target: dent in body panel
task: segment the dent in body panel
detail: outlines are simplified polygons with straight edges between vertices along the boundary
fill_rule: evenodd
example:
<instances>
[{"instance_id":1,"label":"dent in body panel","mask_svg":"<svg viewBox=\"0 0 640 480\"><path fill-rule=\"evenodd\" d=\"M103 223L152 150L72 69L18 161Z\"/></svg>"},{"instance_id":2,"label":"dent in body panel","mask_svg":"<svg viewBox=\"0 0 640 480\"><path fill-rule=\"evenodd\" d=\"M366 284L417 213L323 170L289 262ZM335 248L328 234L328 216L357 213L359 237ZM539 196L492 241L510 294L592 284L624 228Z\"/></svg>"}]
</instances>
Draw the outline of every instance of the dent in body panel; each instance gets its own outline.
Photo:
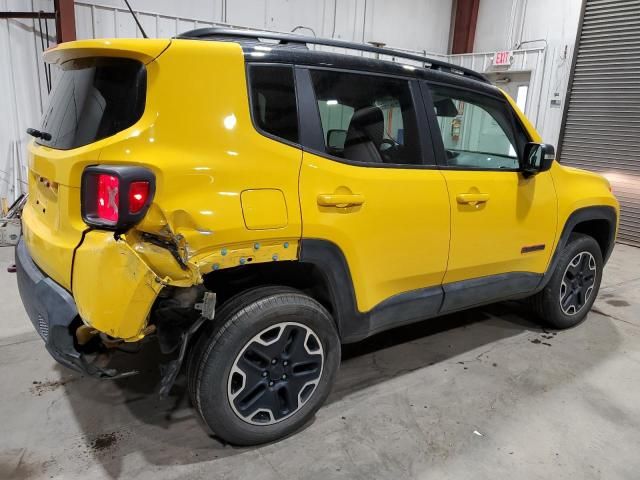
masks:
<instances>
[{"instance_id":1,"label":"dent in body panel","mask_svg":"<svg viewBox=\"0 0 640 480\"><path fill-rule=\"evenodd\" d=\"M298 258L298 238L263 238L259 235L254 235L254 240L220 245L216 238L216 233L198 225L190 214L184 210L168 219L157 205L152 205L150 212L138 226L126 236L126 241L148 264L162 280L164 284L181 287L186 287L202 283L204 275L216 270L254 263L294 260ZM197 247L192 246L197 243Z\"/></svg>"},{"instance_id":2,"label":"dent in body panel","mask_svg":"<svg viewBox=\"0 0 640 480\"><path fill-rule=\"evenodd\" d=\"M302 155L301 148L265 138L252 125L245 71L245 62L240 45L228 42L198 42L174 39L171 44L148 68L153 88L148 88L147 109L136 133L101 149L100 162L117 164L134 162L153 171L157 182L155 199L144 219L124 239L169 286L187 286L202 283L203 276L217 269L229 268L252 262L268 262L296 259L301 230L301 218L298 197L298 177ZM174 93L177 85L190 93L176 102ZM216 80L216 88L210 88L213 76Z\"/></svg>"},{"instance_id":3,"label":"dent in body panel","mask_svg":"<svg viewBox=\"0 0 640 480\"><path fill-rule=\"evenodd\" d=\"M256 132L251 123L242 51L238 44L174 40L166 51L147 66L149 85L145 113L136 126L90 146L93 152L99 148L99 156L86 154L94 165L98 157L100 164L135 164L152 170L156 178L155 197L144 219L125 235L103 238L105 253L91 243L99 232L89 232L85 243L78 247L73 275L74 290L85 292L85 276L101 269L111 278L115 267L124 280L120 287L101 291L100 299L114 303L128 297L137 287L143 303L147 301L149 280L153 279L154 290L166 286L186 288L203 283L203 277L213 271L246 264L297 259L301 227L298 197L298 176L302 155L300 148L273 141ZM254 230L247 228L240 199L241 193L250 190L280 192L286 213L280 207L277 218L250 220L250 226L277 226L281 228ZM101 323L101 331L135 336L147 320L148 310L141 308L120 312L120 317ZM63 165L69 178L79 178L86 162L68 162ZM136 332L119 330L118 323L124 321L137 325ZM176 102L174 93L177 85L190 93ZM108 257L119 260L114 267L100 264ZM95 312L85 308L86 320L94 323ZM216 77L216 88L212 90L210 78ZM130 258L129 264L121 262L124 257ZM265 215L264 208L256 215Z\"/></svg>"},{"instance_id":4,"label":"dent in body panel","mask_svg":"<svg viewBox=\"0 0 640 480\"><path fill-rule=\"evenodd\" d=\"M152 234L133 229L125 235L116 236L111 232L90 230L75 255L73 274L73 293L81 317L86 324L113 337L131 341L138 341L144 336L151 309L160 291L166 286L189 288L203 283L203 276L212 271L253 263L272 262L298 259L298 239L267 240L206 249L194 253L184 235L174 233L169 222L162 221L157 231ZM174 223L175 228L179 229L180 225Z\"/></svg>"},{"instance_id":5,"label":"dent in body panel","mask_svg":"<svg viewBox=\"0 0 640 480\"><path fill-rule=\"evenodd\" d=\"M86 234L83 242L76 252L73 273L73 295L80 315L85 323L113 337L134 341L142 338L151 306L163 287L163 283L153 270L136 253L127 242L115 239L111 232L90 231Z\"/></svg>"}]
</instances>

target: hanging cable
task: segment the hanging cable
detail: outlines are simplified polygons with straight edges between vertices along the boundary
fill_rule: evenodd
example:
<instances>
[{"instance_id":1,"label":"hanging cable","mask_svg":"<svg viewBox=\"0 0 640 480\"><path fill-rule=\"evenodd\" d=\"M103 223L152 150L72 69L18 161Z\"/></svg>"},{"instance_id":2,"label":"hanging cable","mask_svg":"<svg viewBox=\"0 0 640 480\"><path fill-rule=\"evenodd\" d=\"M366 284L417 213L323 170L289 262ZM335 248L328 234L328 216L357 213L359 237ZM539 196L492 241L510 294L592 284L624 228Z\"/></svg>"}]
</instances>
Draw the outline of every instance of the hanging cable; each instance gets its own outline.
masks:
<instances>
[{"instance_id":1,"label":"hanging cable","mask_svg":"<svg viewBox=\"0 0 640 480\"><path fill-rule=\"evenodd\" d=\"M143 38L147 39L148 37L137 17L133 10L132 9L128 1L129 0L124 0L125 3L134 19L134 20L138 27L143 37Z\"/></svg>"},{"instance_id":2,"label":"hanging cable","mask_svg":"<svg viewBox=\"0 0 640 480\"><path fill-rule=\"evenodd\" d=\"M46 64L45 68L47 71L46 80L47 78L48 85L47 83L48 92L50 92L52 88L51 66L50 64ZM46 47L49 48L50 46L48 23L47 19L46 18L44 19L45 29Z\"/></svg>"},{"instance_id":3,"label":"hanging cable","mask_svg":"<svg viewBox=\"0 0 640 480\"><path fill-rule=\"evenodd\" d=\"M335 38L336 28L337 8L337 1L339 0L334 0L333 22L333 28L331 38Z\"/></svg>"},{"instance_id":4,"label":"hanging cable","mask_svg":"<svg viewBox=\"0 0 640 480\"><path fill-rule=\"evenodd\" d=\"M304 29L308 30L312 33L314 37L317 37L316 32L310 27L305 26L301 25L297 25L299 26L295 26L291 31L293 33L297 31L297 30Z\"/></svg>"},{"instance_id":5,"label":"hanging cable","mask_svg":"<svg viewBox=\"0 0 640 480\"><path fill-rule=\"evenodd\" d=\"M40 40L41 47L43 53L45 50L45 44L43 32L42 17L42 11L39 11L37 15L39 36ZM49 76L50 72L48 66L46 62L43 62L43 66L45 77L45 81L47 88L47 92L50 93L51 89L51 82ZM46 25L46 18L45 23Z\"/></svg>"},{"instance_id":6,"label":"hanging cable","mask_svg":"<svg viewBox=\"0 0 640 480\"><path fill-rule=\"evenodd\" d=\"M366 20L367 12L367 0L365 0L364 3L363 25L362 28L362 43L365 43Z\"/></svg>"}]
</instances>

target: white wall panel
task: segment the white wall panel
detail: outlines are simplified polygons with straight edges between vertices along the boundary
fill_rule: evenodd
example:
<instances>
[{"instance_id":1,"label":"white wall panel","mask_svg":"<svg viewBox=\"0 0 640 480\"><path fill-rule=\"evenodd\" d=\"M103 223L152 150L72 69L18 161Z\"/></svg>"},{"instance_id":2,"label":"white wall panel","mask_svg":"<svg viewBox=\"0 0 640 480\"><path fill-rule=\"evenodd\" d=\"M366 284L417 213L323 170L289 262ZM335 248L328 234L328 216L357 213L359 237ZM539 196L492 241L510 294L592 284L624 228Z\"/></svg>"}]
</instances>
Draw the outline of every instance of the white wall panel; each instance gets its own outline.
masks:
<instances>
[{"instance_id":1,"label":"white wall panel","mask_svg":"<svg viewBox=\"0 0 640 480\"><path fill-rule=\"evenodd\" d=\"M246 25L255 28L260 28L265 26L267 15L268 1L257 2L253 0L233 0L227 3L227 22L240 25ZM216 20L223 21L219 16Z\"/></svg>"},{"instance_id":2,"label":"white wall panel","mask_svg":"<svg viewBox=\"0 0 640 480\"><path fill-rule=\"evenodd\" d=\"M81 5L76 5L75 11L76 23L76 35L78 39L92 38L93 34L92 17L92 9Z\"/></svg>"},{"instance_id":3,"label":"white wall panel","mask_svg":"<svg viewBox=\"0 0 640 480\"><path fill-rule=\"evenodd\" d=\"M133 18L123 4L112 6L104 2L76 1L76 31L78 39L107 37L126 38L140 38L141 34ZM187 30L214 25L211 21L190 17L174 16L166 14L159 11L138 11L138 18L149 37L170 37Z\"/></svg>"},{"instance_id":4,"label":"white wall panel","mask_svg":"<svg viewBox=\"0 0 640 480\"><path fill-rule=\"evenodd\" d=\"M184 2L134 0L132 5L140 14L140 19L148 34L155 36L165 35L168 17L182 18L178 32L195 27L185 19L200 20L199 26L214 22L281 31L290 31L297 27L307 27L296 30L302 34L339 38L354 41L374 41L401 48L446 53L448 45L451 12L453 0L405 0L393 2L381 0L243 0L194 1L189 3L189 8L184 8ZM79 39L93 37L91 9L95 12L93 21L96 25L96 36L114 36L115 32L106 16L112 15L115 8L128 36L139 36L129 16L120 0L83 0L76 3L77 30ZM164 20L165 27L156 31L155 16L147 13L156 14ZM175 28L169 33L175 36ZM118 37L126 36L118 32Z\"/></svg>"},{"instance_id":5,"label":"white wall panel","mask_svg":"<svg viewBox=\"0 0 640 480\"><path fill-rule=\"evenodd\" d=\"M333 10L334 1L294 0L269 0L264 3L266 7L264 28L275 30L291 31L296 27L307 27L297 31L297 33L308 35L324 36L324 17L326 8Z\"/></svg>"},{"instance_id":6,"label":"white wall panel","mask_svg":"<svg viewBox=\"0 0 640 480\"><path fill-rule=\"evenodd\" d=\"M97 8L93 14L93 28L92 37L100 38L103 37L115 37L115 33L114 12L104 9ZM129 36L125 34L124 36Z\"/></svg>"},{"instance_id":7,"label":"white wall panel","mask_svg":"<svg viewBox=\"0 0 640 480\"><path fill-rule=\"evenodd\" d=\"M479 6L474 45L474 51L479 52L489 52L508 49L512 46L510 32L514 22L513 14L513 10L518 0L481 0Z\"/></svg>"},{"instance_id":8,"label":"white wall panel","mask_svg":"<svg viewBox=\"0 0 640 480\"><path fill-rule=\"evenodd\" d=\"M365 35L365 41L379 41L391 46L416 50L425 50L436 53L447 53L448 47L452 5L452 0L413 0L402 2L393 2L382 0L369 0L367 9L369 13Z\"/></svg>"},{"instance_id":9,"label":"white wall panel","mask_svg":"<svg viewBox=\"0 0 640 480\"><path fill-rule=\"evenodd\" d=\"M135 11L152 12L167 16L175 17L196 18L205 21L221 20L222 0L128 0ZM123 0L92 0L87 3L109 6L109 7L126 8ZM228 4L235 3L238 0L228 0Z\"/></svg>"},{"instance_id":10,"label":"white wall panel","mask_svg":"<svg viewBox=\"0 0 640 480\"><path fill-rule=\"evenodd\" d=\"M545 47L545 58L537 73L542 77L537 93L532 100L537 103L532 120L546 142L557 144L562 119L563 105L551 106L552 99L564 102L581 8L582 0L481 0L479 9L474 48L475 52L491 52L513 49L522 42L522 48ZM541 39L545 40L532 43L525 43Z\"/></svg>"}]
</instances>

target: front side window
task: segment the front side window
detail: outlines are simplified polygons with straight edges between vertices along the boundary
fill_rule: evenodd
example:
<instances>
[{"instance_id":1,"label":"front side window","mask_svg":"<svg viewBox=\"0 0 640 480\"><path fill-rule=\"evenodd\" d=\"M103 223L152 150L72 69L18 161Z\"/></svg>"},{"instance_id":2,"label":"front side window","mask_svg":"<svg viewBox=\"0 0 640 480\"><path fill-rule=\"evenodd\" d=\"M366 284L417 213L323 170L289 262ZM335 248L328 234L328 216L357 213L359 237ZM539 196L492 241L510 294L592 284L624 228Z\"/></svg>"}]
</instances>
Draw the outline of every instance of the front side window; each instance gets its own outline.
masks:
<instances>
[{"instance_id":1,"label":"front side window","mask_svg":"<svg viewBox=\"0 0 640 480\"><path fill-rule=\"evenodd\" d=\"M258 129L269 134L294 143L298 143L298 123L293 71L292 66L252 65L250 69L249 78L253 121Z\"/></svg>"},{"instance_id":2,"label":"front side window","mask_svg":"<svg viewBox=\"0 0 640 480\"><path fill-rule=\"evenodd\" d=\"M523 132L515 132L511 114L505 102L475 92L431 85L430 87L437 119L445 149L447 166L483 169L496 169L515 170L519 169L519 153L526 141Z\"/></svg>"},{"instance_id":3,"label":"front side window","mask_svg":"<svg viewBox=\"0 0 640 480\"><path fill-rule=\"evenodd\" d=\"M416 116L408 81L384 77L325 70L312 70L311 75L321 120L326 153L333 156L360 163L393 164L421 164Z\"/></svg>"}]
</instances>

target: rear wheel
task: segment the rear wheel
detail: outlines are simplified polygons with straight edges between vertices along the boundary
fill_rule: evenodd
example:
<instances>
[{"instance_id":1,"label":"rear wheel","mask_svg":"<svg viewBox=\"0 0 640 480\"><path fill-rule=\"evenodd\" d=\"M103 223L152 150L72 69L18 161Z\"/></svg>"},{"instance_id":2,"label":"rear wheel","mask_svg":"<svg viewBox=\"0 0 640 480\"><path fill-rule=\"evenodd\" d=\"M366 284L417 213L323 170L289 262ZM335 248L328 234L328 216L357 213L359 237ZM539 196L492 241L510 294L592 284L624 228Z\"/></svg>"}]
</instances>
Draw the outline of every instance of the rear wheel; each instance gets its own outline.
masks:
<instances>
[{"instance_id":1,"label":"rear wheel","mask_svg":"<svg viewBox=\"0 0 640 480\"><path fill-rule=\"evenodd\" d=\"M217 328L212 329L207 336L202 338L192 353L188 370L191 398L205 422L216 435L231 443L242 445L251 445L275 440L293 432L305 424L322 404L328 395L339 365L340 343L331 315L313 299L293 289L266 286L243 293L228 302L216 317Z\"/></svg>"},{"instance_id":2,"label":"rear wheel","mask_svg":"<svg viewBox=\"0 0 640 480\"><path fill-rule=\"evenodd\" d=\"M536 312L542 321L555 328L563 329L572 327L583 321L591 308L598 293L602 276L603 262L602 255L599 245L592 237L581 234L573 234L561 253L555 270L550 280L543 290L531 298L532 303Z\"/></svg>"}]
</instances>

